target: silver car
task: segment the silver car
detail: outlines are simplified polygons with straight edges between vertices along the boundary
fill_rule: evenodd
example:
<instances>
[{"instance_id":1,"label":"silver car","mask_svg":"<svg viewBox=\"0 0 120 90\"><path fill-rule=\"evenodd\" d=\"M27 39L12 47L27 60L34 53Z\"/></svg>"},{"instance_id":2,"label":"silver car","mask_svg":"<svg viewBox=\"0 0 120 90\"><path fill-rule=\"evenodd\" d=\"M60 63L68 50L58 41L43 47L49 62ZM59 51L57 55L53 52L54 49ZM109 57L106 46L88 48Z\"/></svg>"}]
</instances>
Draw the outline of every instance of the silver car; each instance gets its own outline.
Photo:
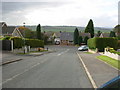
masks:
<instances>
[{"instance_id":1,"label":"silver car","mask_svg":"<svg viewBox=\"0 0 120 90\"><path fill-rule=\"evenodd\" d=\"M79 47L78 50L79 51L87 51L88 50L88 46L87 45L83 45Z\"/></svg>"}]
</instances>

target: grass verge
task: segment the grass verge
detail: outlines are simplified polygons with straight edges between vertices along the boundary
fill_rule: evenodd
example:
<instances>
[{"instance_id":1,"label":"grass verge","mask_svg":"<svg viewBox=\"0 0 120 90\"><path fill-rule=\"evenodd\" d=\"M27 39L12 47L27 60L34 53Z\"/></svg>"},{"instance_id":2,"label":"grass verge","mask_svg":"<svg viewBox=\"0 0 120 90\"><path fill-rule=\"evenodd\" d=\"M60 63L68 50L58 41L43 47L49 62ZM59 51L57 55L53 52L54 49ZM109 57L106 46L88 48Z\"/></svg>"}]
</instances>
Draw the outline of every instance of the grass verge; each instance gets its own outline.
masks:
<instances>
[{"instance_id":1,"label":"grass verge","mask_svg":"<svg viewBox=\"0 0 120 90\"><path fill-rule=\"evenodd\" d=\"M85 52L83 53L90 54L94 54L90 52Z\"/></svg>"},{"instance_id":2,"label":"grass verge","mask_svg":"<svg viewBox=\"0 0 120 90\"><path fill-rule=\"evenodd\" d=\"M118 65L120 65L120 61L109 57L108 56L100 55L102 56L97 56L97 59L99 59L107 63L120 70L120 66Z\"/></svg>"},{"instance_id":3,"label":"grass verge","mask_svg":"<svg viewBox=\"0 0 120 90\"><path fill-rule=\"evenodd\" d=\"M48 50L43 50L39 51L31 51L27 53L23 54L25 53L16 53L19 54L24 55L32 53L41 52L46 52Z\"/></svg>"}]
</instances>

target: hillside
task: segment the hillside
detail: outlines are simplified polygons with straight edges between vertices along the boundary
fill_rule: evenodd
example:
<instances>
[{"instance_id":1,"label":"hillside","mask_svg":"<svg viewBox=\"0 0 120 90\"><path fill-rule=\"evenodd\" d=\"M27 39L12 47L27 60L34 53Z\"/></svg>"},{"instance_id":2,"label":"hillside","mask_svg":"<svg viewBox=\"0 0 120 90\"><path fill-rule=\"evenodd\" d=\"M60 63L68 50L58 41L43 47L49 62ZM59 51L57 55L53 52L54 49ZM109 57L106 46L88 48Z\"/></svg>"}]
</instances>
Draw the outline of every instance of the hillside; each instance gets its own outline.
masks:
<instances>
[{"instance_id":1,"label":"hillside","mask_svg":"<svg viewBox=\"0 0 120 90\"><path fill-rule=\"evenodd\" d=\"M46 32L50 31L57 32L62 31L65 32L63 31L70 32L74 32L74 31L76 27L77 26L42 26L42 31L46 31ZM100 31L107 33L111 31L113 29L111 28L107 28L99 27L95 27L95 32ZM27 27L34 31L36 30L36 26L25 26ZM79 31L84 32L85 27L77 27Z\"/></svg>"}]
</instances>

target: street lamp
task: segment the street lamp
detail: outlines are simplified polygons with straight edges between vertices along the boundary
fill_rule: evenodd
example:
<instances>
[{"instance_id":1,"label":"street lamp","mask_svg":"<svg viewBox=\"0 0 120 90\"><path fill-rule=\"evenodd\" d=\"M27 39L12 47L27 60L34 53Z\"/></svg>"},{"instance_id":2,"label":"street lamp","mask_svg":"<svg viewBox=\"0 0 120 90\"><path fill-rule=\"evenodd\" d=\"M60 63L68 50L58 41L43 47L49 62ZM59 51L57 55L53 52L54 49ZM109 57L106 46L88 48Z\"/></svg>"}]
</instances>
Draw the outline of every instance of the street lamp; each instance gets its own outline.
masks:
<instances>
[{"instance_id":1,"label":"street lamp","mask_svg":"<svg viewBox=\"0 0 120 90\"><path fill-rule=\"evenodd\" d=\"M25 49L26 49L25 44L25 30L23 28L24 32L23 30L23 34L24 38L23 36L24 43L24 55L26 50ZM23 22L23 27L25 27L25 22Z\"/></svg>"}]
</instances>

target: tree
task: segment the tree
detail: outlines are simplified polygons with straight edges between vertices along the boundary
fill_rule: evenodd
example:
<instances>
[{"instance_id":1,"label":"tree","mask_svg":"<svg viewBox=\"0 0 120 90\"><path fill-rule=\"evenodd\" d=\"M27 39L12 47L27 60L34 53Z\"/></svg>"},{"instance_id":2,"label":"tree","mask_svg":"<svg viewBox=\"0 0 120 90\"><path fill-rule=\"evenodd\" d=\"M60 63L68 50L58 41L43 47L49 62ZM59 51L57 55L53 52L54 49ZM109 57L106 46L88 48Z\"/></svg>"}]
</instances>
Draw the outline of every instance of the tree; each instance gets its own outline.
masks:
<instances>
[{"instance_id":1,"label":"tree","mask_svg":"<svg viewBox=\"0 0 120 90\"><path fill-rule=\"evenodd\" d=\"M92 39L94 36L94 25L92 19L90 19L90 22L89 20L88 24L85 29L85 33L90 33Z\"/></svg>"},{"instance_id":2,"label":"tree","mask_svg":"<svg viewBox=\"0 0 120 90\"><path fill-rule=\"evenodd\" d=\"M100 36L102 32L100 31L97 32L97 37L99 37Z\"/></svg>"},{"instance_id":3,"label":"tree","mask_svg":"<svg viewBox=\"0 0 120 90\"><path fill-rule=\"evenodd\" d=\"M116 34L117 32L117 36L120 37L120 25L116 25L113 30Z\"/></svg>"},{"instance_id":4,"label":"tree","mask_svg":"<svg viewBox=\"0 0 120 90\"><path fill-rule=\"evenodd\" d=\"M113 31L111 31L109 37L116 37L115 32Z\"/></svg>"},{"instance_id":5,"label":"tree","mask_svg":"<svg viewBox=\"0 0 120 90\"><path fill-rule=\"evenodd\" d=\"M87 46L87 42L89 38L87 35L84 39L84 42Z\"/></svg>"},{"instance_id":6,"label":"tree","mask_svg":"<svg viewBox=\"0 0 120 90\"><path fill-rule=\"evenodd\" d=\"M79 36L78 41L79 46L83 41L83 40L82 36Z\"/></svg>"},{"instance_id":7,"label":"tree","mask_svg":"<svg viewBox=\"0 0 120 90\"><path fill-rule=\"evenodd\" d=\"M78 44L78 42L79 32L77 28L76 28L74 32L74 44Z\"/></svg>"},{"instance_id":8,"label":"tree","mask_svg":"<svg viewBox=\"0 0 120 90\"><path fill-rule=\"evenodd\" d=\"M22 27L18 27L19 31L20 31L24 38L31 38L32 36L32 30L29 29L29 28L21 26Z\"/></svg>"},{"instance_id":9,"label":"tree","mask_svg":"<svg viewBox=\"0 0 120 90\"><path fill-rule=\"evenodd\" d=\"M37 39L41 40L41 25L39 23L36 29Z\"/></svg>"}]
</instances>

